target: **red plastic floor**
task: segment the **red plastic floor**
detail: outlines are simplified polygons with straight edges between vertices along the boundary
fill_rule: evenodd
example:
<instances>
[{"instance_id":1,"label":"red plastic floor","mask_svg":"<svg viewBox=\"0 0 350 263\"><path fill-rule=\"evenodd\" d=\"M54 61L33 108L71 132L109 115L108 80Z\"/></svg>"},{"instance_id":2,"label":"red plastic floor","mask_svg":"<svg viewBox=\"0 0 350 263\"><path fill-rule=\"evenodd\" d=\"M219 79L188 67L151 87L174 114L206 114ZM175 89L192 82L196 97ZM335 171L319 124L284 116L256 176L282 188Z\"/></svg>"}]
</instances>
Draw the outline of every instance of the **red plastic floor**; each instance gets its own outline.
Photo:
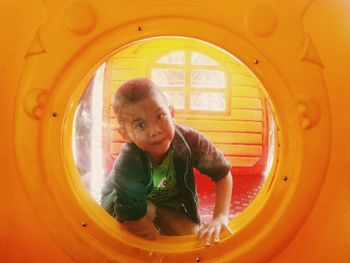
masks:
<instances>
[{"instance_id":1,"label":"red plastic floor","mask_svg":"<svg viewBox=\"0 0 350 263\"><path fill-rule=\"evenodd\" d=\"M264 176L260 174L256 175L246 175L248 174L241 175L237 174L233 174L233 187L231 204L230 215L235 216L244 210L254 199L261 188L264 181ZM215 194L214 185L209 177L200 175L197 171L195 173L197 184L197 189L199 197L199 211L201 219L204 223L208 222L211 218L215 203Z\"/></svg>"}]
</instances>

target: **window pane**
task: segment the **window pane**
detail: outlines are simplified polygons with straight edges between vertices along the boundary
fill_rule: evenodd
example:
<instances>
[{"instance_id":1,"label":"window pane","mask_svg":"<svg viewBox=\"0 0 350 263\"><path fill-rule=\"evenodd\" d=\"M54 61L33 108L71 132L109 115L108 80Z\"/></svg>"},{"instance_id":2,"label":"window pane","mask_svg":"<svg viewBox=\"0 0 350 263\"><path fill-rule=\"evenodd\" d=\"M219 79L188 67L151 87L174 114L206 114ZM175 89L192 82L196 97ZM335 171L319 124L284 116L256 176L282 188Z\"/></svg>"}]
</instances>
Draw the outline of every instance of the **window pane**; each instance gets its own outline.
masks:
<instances>
[{"instance_id":1,"label":"window pane","mask_svg":"<svg viewBox=\"0 0 350 263\"><path fill-rule=\"evenodd\" d=\"M166 97L169 105L173 105L175 109L184 109L185 105L185 98L184 93L180 92L164 92L164 94Z\"/></svg>"},{"instance_id":2,"label":"window pane","mask_svg":"<svg viewBox=\"0 0 350 263\"><path fill-rule=\"evenodd\" d=\"M154 68L156 69L152 69L151 79L159 86L174 87L183 87L185 84L185 78L184 74L185 74L183 69L158 69Z\"/></svg>"},{"instance_id":3,"label":"window pane","mask_svg":"<svg viewBox=\"0 0 350 263\"><path fill-rule=\"evenodd\" d=\"M194 65L218 65L218 63L209 57L201 53L197 52L192 52L191 60L191 64Z\"/></svg>"},{"instance_id":4,"label":"window pane","mask_svg":"<svg viewBox=\"0 0 350 263\"><path fill-rule=\"evenodd\" d=\"M185 64L185 56L184 51L176 51L169 53L169 54L162 57L157 61L157 63L166 64L176 64L178 65Z\"/></svg>"},{"instance_id":5,"label":"window pane","mask_svg":"<svg viewBox=\"0 0 350 263\"><path fill-rule=\"evenodd\" d=\"M192 87L203 88L219 88L217 89L225 88L226 84L226 82L225 75L223 71L215 70L192 70L191 75L191 85Z\"/></svg>"},{"instance_id":6,"label":"window pane","mask_svg":"<svg viewBox=\"0 0 350 263\"><path fill-rule=\"evenodd\" d=\"M198 110L220 111L224 111L226 107L225 100L225 94L223 93L218 93L198 92L194 92L192 93L191 94L190 104L191 109Z\"/></svg>"}]
</instances>

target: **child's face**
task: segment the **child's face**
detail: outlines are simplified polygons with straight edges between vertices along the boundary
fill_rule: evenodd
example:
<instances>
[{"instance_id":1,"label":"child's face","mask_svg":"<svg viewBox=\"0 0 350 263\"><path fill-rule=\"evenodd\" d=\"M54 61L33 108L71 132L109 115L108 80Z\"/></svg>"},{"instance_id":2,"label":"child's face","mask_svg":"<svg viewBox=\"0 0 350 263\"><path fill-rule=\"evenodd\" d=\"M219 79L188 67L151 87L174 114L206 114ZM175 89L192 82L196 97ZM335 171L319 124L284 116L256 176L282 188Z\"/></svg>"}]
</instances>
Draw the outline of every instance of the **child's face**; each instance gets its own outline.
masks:
<instances>
[{"instance_id":1,"label":"child's face","mask_svg":"<svg viewBox=\"0 0 350 263\"><path fill-rule=\"evenodd\" d=\"M140 101L134 104L127 105L122 109L121 116L123 123L123 127L119 127L119 131L127 142L134 142L138 147L147 152L153 162L159 164L165 156L169 148L174 136L175 130L173 118L174 114L173 109L169 107L164 98L159 94Z\"/></svg>"}]
</instances>

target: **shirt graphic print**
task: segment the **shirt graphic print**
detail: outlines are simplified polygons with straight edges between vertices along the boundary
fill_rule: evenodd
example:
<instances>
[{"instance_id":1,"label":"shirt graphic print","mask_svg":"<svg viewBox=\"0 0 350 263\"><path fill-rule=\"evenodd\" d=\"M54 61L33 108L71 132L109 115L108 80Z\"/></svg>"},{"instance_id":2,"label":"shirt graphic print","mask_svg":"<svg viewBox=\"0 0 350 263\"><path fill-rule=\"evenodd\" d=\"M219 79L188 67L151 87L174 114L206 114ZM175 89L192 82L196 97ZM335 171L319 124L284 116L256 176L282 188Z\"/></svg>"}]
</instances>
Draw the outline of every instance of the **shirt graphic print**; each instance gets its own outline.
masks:
<instances>
[{"instance_id":1,"label":"shirt graphic print","mask_svg":"<svg viewBox=\"0 0 350 263\"><path fill-rule=\"evenodd\" d=\"M171 208L177 209L181 206L181 202L176 177L174 165L173 160L173 152L170 150L166 157L160 165L156 166L152 166L152 173L153 187L149 193L148 193L147 197L151 200L157 205L163 206Z\"/></svg>"}]
</instances>

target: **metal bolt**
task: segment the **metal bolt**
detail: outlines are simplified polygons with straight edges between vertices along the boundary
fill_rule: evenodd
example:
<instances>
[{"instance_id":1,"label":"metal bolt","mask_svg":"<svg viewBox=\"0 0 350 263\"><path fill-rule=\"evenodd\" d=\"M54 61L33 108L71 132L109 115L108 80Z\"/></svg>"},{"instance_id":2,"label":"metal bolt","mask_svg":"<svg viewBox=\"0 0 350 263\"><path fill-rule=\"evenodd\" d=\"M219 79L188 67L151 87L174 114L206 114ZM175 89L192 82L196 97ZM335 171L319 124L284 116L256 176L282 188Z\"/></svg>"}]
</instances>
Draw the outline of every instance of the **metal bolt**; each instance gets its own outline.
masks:
<instances>
[{"instance_id":1,"label":"metal bolt","mask_svg":"<svg viewBox=\"0 0 350 263\"><path fill-rule=\"evenodd\" d=\"M57 115L57 112L53 112L52 115L53 117L57 117L58 113Z\"/></svg>"},{"instance_id":2,"label":"metal bolt","mask_svg":"<svg viewBox=\"0 0 350 263\"><path fill-rule=\"evenodd\" d=\"M201 262L201 259L198 255L196 258L196 262Z\"/></svg>"},{"instance_id":3,"label":"metal bolt","mask_svg":"<svg viewBox=\"0 0 350 263\"><path fill-rule=\"evenodd\" d=\"M87 227L88 224L85 222L83 222L81 223L82 227Z\"/></svg>"},{"instance_id":4,"label":"metal bolt","mask_svg":"<svg viewBox=\"0 0 350 263\"><path fill-rule=\"evenodd\" d=\"M253 61L254 64L258 64L259 62L259 60L255 59Z\"/></svg>"},{"instance_id":5,"label":"metal bolt","mask_svg":"<svg viewBox=\"0 0 350 263\"><path fill-rule=\"evenodd\" d=\"M142 31L142 27L140 26L138 26L138 31Z\"/></svg>"},{"instance_id":6,"label":"metal bolt","mask_svg":"<svg viewBox=\"0 0 350 263\"><path fill-rule=\"evenodd\" d=\"M283 176L283 178L281 178L285 181L288 181L288 177L287 176Z\"/></svg>"}]
</instances>

